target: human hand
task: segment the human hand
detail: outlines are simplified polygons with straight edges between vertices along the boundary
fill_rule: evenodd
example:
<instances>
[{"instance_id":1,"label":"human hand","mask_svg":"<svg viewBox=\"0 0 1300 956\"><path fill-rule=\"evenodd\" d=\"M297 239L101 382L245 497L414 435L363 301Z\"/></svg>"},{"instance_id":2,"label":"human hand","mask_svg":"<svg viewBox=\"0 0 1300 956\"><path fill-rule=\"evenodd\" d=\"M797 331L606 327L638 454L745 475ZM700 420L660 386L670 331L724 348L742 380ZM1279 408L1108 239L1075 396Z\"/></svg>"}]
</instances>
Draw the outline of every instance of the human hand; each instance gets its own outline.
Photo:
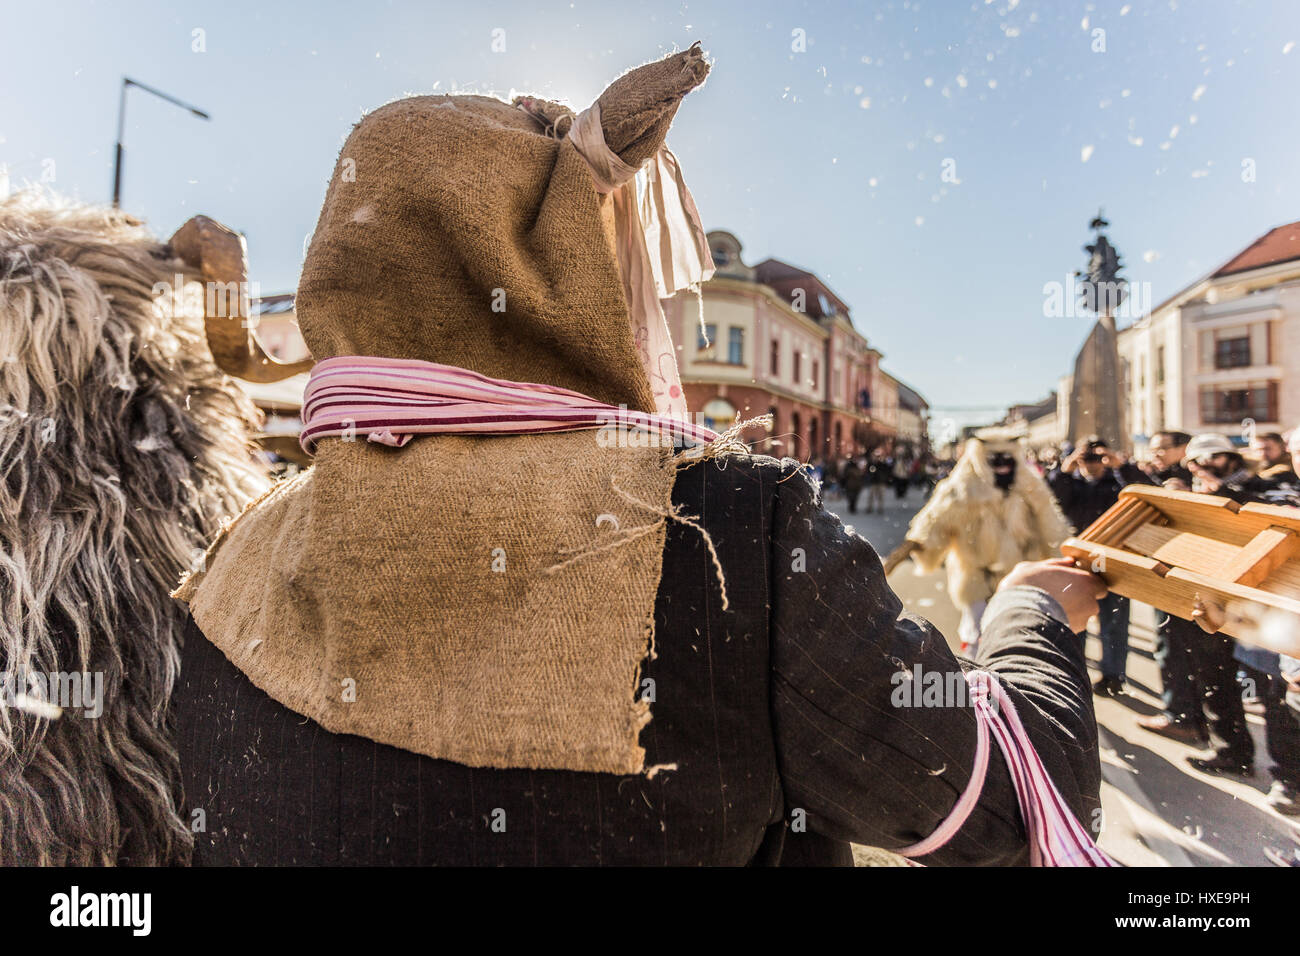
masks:
<instances>
[{"instance_id":1,"label":"human hand","mask_svg":"<svg viewBox=\"0 0 1300 956\"><path fill-rule=\"evenodd\" d=\"M1099 612L1098 600L1106 595L1108 590L1102 577L1077 567L1071 558L1059 558L1036 562L1020 562L998 585L998 591L1017 586L1030 586L1039 588L1051 595L1065 611L1071 631L1078 633L1086 629L1088 620Z\"/></svg>"},{"instance_id":2,"label":"human hand","mask_svg":"<svg viewBox=\"0 0 1300 956\"><path fill-rule=\"evenodd\" d=\"M1222 479L1208 469L1194 461L1188 462L1188 468L1199 481L1200 491L1207 493L1213 493L1219 490L1223 483Z\"/></svg>"},{"instance_id":3,"label":"human hand","mask_svg":"<svg viewBox=\"0 0 1300 956\"><path fill-rule=\"evenodd\" d=\"M1192 613L1192 620L1204 631L1211 634L1219 631L1227 621L1225 609L1217 601L1204 599L1198 592L1194 597L1194 603Z\"/></svg>"}]
</instances>

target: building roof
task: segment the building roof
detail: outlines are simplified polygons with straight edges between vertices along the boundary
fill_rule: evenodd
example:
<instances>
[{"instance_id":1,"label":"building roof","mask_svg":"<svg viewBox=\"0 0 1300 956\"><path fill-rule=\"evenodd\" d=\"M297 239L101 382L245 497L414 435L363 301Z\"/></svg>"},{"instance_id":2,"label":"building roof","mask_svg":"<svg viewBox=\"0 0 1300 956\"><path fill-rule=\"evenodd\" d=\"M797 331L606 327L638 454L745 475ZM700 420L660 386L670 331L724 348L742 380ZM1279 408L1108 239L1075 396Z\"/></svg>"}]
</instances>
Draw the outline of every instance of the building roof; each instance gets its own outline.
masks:
<instances>
[{"instance_id":1,"label":"building roof","mask_svg":"<svg viewBox=\"0 0 1300 956\"><path fill-rule=\"evenodd\" d=\"M757 280L772 287L787 297L791 294L790 290L797 283L811 285L813 292L823 294L837 308L829 312L823 309L815 294L812 301L807 303L807 311L816 317L841 314L847 317L851 315L849 304L840 297L815 273L774 258L768 258L754 267Z\"/></svg>"},{"instance_id":2,"label":"building roof","mask_svg":"<svg viewBox=\"0 0 1300 956\"><path fill-rule=\"evenodd\" d=\"M1216 278L1300 259L1300 220L1270 230L1230 260L1212 275Z\"/></svg>"},{"instance_id":3,"label":"building roof","mask_svg":"<svg viewBox=\"0 0 1300 956\"><path fill-rule=\"evenodd\" d=\"M255 298L250 301L250 307L253 315L272 314L279 314L292 312L294 308L295 293L282 293L280 294L272 295Z\"/></svg>"},{"instance_id":4,"label":"building roof","mask_svg":"<svg viewBox=\"0 0 1300 956\"><path fill-rule=\"evenodd\" d=\"M1036 402L1014 405L1008 409L1008 413L1004 421L1022 420L1028 422L1035 421L1043 417L1056 413L1058 400L1057 391L1052 391L1048 396Z\"/></svg>"},{"instance_id":5,"label":"building roof","mask_svg":"<svg viewBox=\"0 0 1300 956\"><path fill-rule=\"evenodd\" d=\"M929 407L928 404L920 393L894 378L898 389L900 407L916 412L921 412Z\"/></svg>"},{"instance_id":6,"label":"building roof","mask_svg":"<svg viewBox=\"0 0 1300 956\"><path fill-rule=\"evenodd\" d=\"M1148 310L1146 314L1129 326L1118 331L1122 334L1141 324L1167 307L1184 303L1199 290L1215 279L1235 275L1253 270L1300 259L1300 220L1270 230L1215 271L1203 275Z\"/></svg>"}]
</instances>

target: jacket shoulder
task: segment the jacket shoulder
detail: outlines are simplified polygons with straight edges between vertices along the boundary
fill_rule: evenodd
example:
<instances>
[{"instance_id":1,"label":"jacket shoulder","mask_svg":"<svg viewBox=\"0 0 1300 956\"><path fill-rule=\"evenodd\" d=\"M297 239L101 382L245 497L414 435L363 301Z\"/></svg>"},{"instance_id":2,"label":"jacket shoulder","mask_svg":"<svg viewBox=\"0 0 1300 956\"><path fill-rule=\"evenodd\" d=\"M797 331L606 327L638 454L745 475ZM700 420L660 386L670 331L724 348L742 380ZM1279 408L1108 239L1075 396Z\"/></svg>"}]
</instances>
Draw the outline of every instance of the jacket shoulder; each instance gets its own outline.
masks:
<instances>
[{"instance_id":1,"label":"jacket shoulder","mask_svg":"<svg viewBox=\"0 0 1300 956\"><path fill-rule=\"evenodd\" d=\"M820 487L808 469L799 462L789 458L779 459L764 455L736 454L723 454L684 464L678 471L677 484L707 484L710 488L731 489L738 493L756 493L773 494L778 491L808 494L820 502Z\"/></svg>"}]
</instances>

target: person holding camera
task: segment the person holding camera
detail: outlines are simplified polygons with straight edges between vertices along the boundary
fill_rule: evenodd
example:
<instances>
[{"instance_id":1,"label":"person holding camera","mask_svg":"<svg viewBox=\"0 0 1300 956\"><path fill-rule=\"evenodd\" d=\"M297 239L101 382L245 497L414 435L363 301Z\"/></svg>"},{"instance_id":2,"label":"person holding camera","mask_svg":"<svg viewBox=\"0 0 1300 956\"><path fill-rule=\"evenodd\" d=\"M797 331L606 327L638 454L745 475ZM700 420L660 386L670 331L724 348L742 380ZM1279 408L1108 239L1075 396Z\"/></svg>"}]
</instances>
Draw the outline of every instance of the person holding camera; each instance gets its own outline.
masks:
<instances>
[{"instance_id":1,"label":"person holding camera","mask_svg":"<svg viewBox=\"0 0 1300 956\"><path fill-rule=\"evenodd\" d=\"M1122 453L1112 452L1104 441L1094 435L1079 444L1048 476L1048 482L1066 518L1079 534L1118 501L1120 490L1128 484L1146 480ZM1112 593L1100 600L1098 617L1102 652L1100 664L1102 677L1093 684L1093 692L1100 696L1114 696L1123 692L1126 678L1130 605L1128 598Z\"/></svg>"}]
</instances>

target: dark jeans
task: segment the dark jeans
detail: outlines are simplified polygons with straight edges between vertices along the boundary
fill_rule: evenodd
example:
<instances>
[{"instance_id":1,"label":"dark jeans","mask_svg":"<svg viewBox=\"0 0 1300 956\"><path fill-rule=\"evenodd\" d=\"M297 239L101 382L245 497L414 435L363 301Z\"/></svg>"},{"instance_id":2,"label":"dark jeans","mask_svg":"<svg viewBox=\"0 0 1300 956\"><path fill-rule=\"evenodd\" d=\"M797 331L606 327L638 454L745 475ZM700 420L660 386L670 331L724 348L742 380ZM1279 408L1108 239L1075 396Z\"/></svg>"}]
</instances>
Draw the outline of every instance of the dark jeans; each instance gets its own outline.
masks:
<instances>
[{"instance_id":1,"label":"dark jeans","mask_svg":"<svg viewBox=\"0 0 1300 956\"><path fill-rule=\"evenodd\" d=\"M1128 637L1130 613L1130 600L1126 597L1112 593L1099 600L1098 622L1102 649L1100 668L1103 677L1123 680L1126 675L1126 663L1128 652Z\"/></svg>"},{"instance_id":2,"label":"dark jeans","mask_svg":"<svg viewBox=\"0 0 1300 956\"><path fill-rule=\"evenodd\" d=\"M1265 709L1266 743L1269 755L1275 763L1270 769L1274 778L1294 787L1300 788L1300 718L1286 703L1287 685L1282 678L1243 664L1242 669L1248 678L1254 682L1257 697L1263 704Z\"/></svg>"},{"instance_id":3,"label":"dark jeans","mask_svg":"<svg viewBox=\"0 0 1300 956\"><path fill-rule=\"evenodd\" d=\"M1200 701L1206 712L1211 745L1217 753L1244 764L1253 764L1254 746L1247 727L1240 685L1235 676L1240 666L1233 656L1235 641L1221 634L1208 634L1186 621L1189 625L1185 630L1190 646L1197 681L1200 687Z\"/></svg>"},{"instance_id":4,"label":"dark jeans","mask_svg":"<svg viewBox=\"0 0 1300 956\"><path fill-rule=\"evenodd\" d=\"M1196 624L1158 611L1155 659L1160 671L1162 683L1162 703L1165 714L1170 720L1182 723L1189 722L1191 726L1205 734L1206 729L1199 696L1191 643L1197 634L1203 633ZM1194 633L1189 637L1187 631L1189 627Z\"/></svg>"}]
</instances>

